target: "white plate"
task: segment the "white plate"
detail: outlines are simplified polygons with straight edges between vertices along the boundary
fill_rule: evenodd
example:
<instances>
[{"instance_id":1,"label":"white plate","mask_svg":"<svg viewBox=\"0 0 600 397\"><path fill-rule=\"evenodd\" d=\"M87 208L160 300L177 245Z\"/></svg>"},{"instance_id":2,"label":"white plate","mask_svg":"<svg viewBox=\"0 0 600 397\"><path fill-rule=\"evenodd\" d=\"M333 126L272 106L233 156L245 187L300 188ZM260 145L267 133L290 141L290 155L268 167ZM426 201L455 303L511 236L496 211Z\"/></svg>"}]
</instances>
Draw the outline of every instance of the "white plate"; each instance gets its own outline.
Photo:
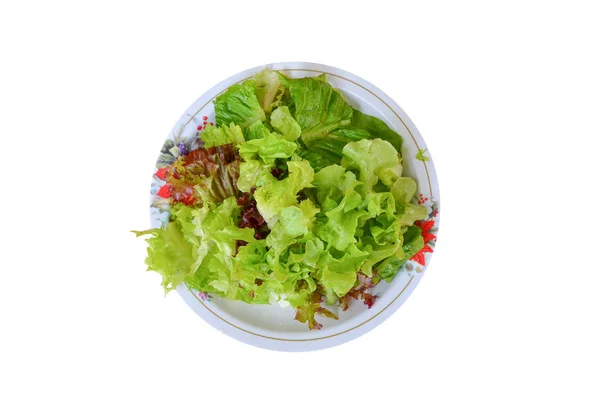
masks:
<instances>
[{"instance_id":1,"label":"white plate","mask_svg":"<svg viewBox=\"0 0 600 397\"><path fill-rule=\"evenodd\" d=\"M417 199L429 209L428 219L421 225L428 231L426 249L406 264L391 283L381 282L372 290L379 298L370 310L361 301L354 301L345 313L338 308L339 321L320 317L323 329L310 331L305 324L294 320L295 310L278 305L251 305L238 301L230 301L189 290L184 284L176 289L187 304L208 323L230 336L243 342L263 348L285 351L307 351L331 347L351 340L371 330L391 315L403 304L422 277L428 261L435 245L439 218L439 190L434 166L432 160L422 161L416 158L419 149L426 149L425 143L414 125L398 105L379 89L361 78L340 69L320 64L297 62L262 65L239 73L216 85L191 105L173 128L161 151L155 171L173 161L179 154L179 145L184 144L188 150L197 148L199 132L198 128L215 120L213 100L230 86L250 78L256 73L266 67L279 71L290 77L316 76L325 73L330 84L341 91L348 102L365 113L379 117L403 137L402 153L404 173L417 181L419 191ZM151 227L159 227L168 220L168 201L156 195L164 182L154 175L151 190Z\"/></svg>"}]
</instances>

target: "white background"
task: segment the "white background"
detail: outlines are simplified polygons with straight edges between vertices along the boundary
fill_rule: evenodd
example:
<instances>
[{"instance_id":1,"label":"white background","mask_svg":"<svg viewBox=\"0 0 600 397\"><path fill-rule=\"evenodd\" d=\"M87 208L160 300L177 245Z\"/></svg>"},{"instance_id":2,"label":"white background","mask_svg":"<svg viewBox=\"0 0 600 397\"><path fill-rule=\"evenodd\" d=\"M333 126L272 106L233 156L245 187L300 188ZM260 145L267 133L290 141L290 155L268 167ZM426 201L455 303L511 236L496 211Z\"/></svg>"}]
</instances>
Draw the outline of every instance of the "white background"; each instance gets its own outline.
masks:
<instances>
[{"instance_id":1,"label":"white background","mask_svg":"<svg viewBox=\"0 0 600 397\"><path fill-rule=\"evenodd\" d=\"M2 241L0 245L0 396L141 396L190 395L299 396L330 393L337 395L473 396L600 395L600 362L598 222L600 71L598 13L594 1L506 1L382 2L374 1L232 2L64 2L3 2L0 8L0 96ZM357 340L328 350L296 354L271 352L247 346L217 332L195 315L176 294L164 298L157 276L144 272L145 243L128 232L149 226L147 200L152 168L163 140L182 112L209 87L243 69L276 61L309 61L340 67L375 84L398 102L418 126L435 160L442 196L442 216L439 240L429 271L405 305L384 324Z\"/></svg>"}]
</instances>

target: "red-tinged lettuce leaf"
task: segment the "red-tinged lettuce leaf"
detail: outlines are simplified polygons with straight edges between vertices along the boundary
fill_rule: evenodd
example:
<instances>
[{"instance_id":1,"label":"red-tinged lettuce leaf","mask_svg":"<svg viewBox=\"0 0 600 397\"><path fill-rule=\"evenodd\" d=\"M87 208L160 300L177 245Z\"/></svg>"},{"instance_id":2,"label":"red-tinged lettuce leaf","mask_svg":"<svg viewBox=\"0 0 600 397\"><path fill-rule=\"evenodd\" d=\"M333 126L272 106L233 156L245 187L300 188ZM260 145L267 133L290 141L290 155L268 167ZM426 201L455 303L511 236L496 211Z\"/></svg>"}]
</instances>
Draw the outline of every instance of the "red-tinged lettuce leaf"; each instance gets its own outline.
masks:
<instances>
[{"instance_id":1,"label":"red-tinged lettuce leaf","mask_svg":"<svg viewBox=\"0 0 600 397\"><path fill-rule=\"evenodd\" d=\"M180 202L187 205L199 205L206 201L217 203L222 202L225 198L238 195L237 182L239 175L239 169L240 159L232 144L207 148L201 148L192 151L187 155L179 157L175 163L165 173L167 185L172 198L174 202Z\"/></svg>"},{"instance_id":2,"label":"red-tinged lettuce leaf","mask_svg":"<svg viewBox=\"0 0 600 397\"><path fill-rule=\"evenodd\" d=\"M243 228L252 228L255 232L254 236L258 241L266 238L270 231L267 226L266 222L258 210L256 201L251 193L245 193L237 199L237 204L241 207L240 218L238 223L238 227Z\"/></svg>"},{"instance_id":3,"label":"red-tinged lettuce leaf","mask_svg":"<svg viewBox=\"0 0 600 397\"><path fill-rule=\"evenodd\" d=\"M370 294L370 293L366 291L374 287L380 279L374 276L370 277L360 272L357 275L357 282L355 287L350 290L347 294L340 298L338 302L344 312L347 310L352 299L358 300L362 300L365 305L370 309L374 304L378 296Z\"/></svg>"},{"instance_id":4,"label":"red-tinged lettuce leaf","mask_svg":"<svg viewBox=\"0 0 600 397\"><path fill-rule=\"evenodd\" d=\"M363 302L369 309L374 305L375 301L378 297L378 296L365 292L363 292L361 297L362 297Z\"/></svg>"},{"instance_id":5,"label":"red-tinged lettuce leaf","mask_svg":"<svg viewBox=\"0 0 600 397\"><path fill-rule=\"evenodd\" d=\"M357 273L357 277L359 284L359 286L363 289L369 289L374 287L375 285L371 277L369 277L361 273Z\"/></svg>"},{"instance_id":6,"label":"red-tinged lettuce leaf","mask_svg":"<svg viewBox=\"0 0 600 397\"><path fill-rule=\"evenodd\" d=\"M339 318L336 314L321 306L322 296L319 292L314 292L311 296L310 302L304 305L300 305L297 309L295 319L303 323L307 323L310 330L319 330L322 328L322 324L318 323L315 318L316 315L337 320Z\"/></svg>"}]
</instances>

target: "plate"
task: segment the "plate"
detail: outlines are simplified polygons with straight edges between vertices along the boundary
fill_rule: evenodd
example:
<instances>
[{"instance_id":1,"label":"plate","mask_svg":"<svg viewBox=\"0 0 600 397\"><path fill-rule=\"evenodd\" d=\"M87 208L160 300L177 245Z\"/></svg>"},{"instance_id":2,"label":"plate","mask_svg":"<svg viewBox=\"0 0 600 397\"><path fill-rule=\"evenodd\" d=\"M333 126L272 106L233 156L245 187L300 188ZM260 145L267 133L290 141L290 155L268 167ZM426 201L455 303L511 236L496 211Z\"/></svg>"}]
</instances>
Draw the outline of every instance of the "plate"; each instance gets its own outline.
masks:
<instances>
[{"instance_id":1,"label":"plate","mask_svg":"<svg viewBox=\"0 0 600 397\"><path fill-rule=\"evenodd\" d=\"M381 282L372 290L379 297L369 310L361 301L353 301L347 312L337 308L338 320L319 318L324 327L319 330L308 330L307 325L294 320L295 310L277 305L251 305L238 301L230 301L189 289L184 284L178 287L177 292L196 313L215 328L240 341L263 348L284 351L308 351L332 347L356 338L377 326L394 313L403 304L422 278L435 247L439 222L439 191L434 165L425 143L414 124L396 103L383 92L363 79L341 69L320 64L299 62L287 62L263 65L241 72L218 84L204 94L187 109L178 121L167 138L158 157L151 187L150 210L152 227L162 227L169 219L169 201L164 197L164 182L156 174L158 170L172 163L182 151L196 149L199 144L199 131L206 126L215 122L213 100L230 86L252 78L254 74L267 67L294 78L325 74L328 82L342 93L349 104L365 113L381 118L404 139L402 151L404 174L416 180L418 185L417 201L428 208L428 217L420 223L426 243L424 248L407 262L391 283Z\"/></svg>"}]
</instances>

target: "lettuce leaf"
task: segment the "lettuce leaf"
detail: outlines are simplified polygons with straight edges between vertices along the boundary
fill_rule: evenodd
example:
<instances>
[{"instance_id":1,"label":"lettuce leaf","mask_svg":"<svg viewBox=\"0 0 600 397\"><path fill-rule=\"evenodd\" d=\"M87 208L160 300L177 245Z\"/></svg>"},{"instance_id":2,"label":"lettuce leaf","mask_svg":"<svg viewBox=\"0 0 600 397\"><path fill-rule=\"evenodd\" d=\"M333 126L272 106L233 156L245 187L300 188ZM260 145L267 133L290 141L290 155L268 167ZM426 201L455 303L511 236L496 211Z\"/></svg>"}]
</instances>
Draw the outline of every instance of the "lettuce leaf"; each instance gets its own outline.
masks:
<instances>
[{"instance_id":1,"label":"lettuce leaf","mask_svg":"<svg viewBox=\"0 0 600 397\"><path fill-rule=\"evenodd\" d=\"M359 180L364 183L367 191L371 191L377 182L380 180L389 188L402 173L401 157L394 147L388 142L378 138L371 140L363 140L347 144L343 150L342 166L348 169L354 169L359 171Z\"/></svg>"},{"instance_id":2,"label":"lettuce leaf","mask_svg":"<svg viewBox=\"0 0 600 397\"><path fill-rule=\"evenodd\" d=\"M396 150L400 153L402 144L402 137L388 126L384 121L376 117L365 114L354 108L352 119L350 125L353 128L368 132L371 138L380 138L389 142L393 145Z\"/></svg>"},{"instance_id":3,"label":"lettuce leaf","mask_svg":"<svg viewBox=\"0 0 600 397\"><path fill-rule=\"evenodd\" d=\"M314 172L307 161L304 160L300 161L288 161L287 165L289 173L286 179L278 180L271 176L266 178L266 182L255 190L254 196L257 202L257 207L262 216L267 221L268 227L272 229L279 218L279 214L282 209L298 203L298 193L303 189L312 186L311 183L314 177Z\"/></svg>"},{"instance_id":4,"label":"lettuce leaf","mask_svg":"<svg viewBox=\"0 0 600 397\"><path fill-rule=\"evenodd\" d=\"M323 272L322 279L323 285L327 288L331 288L338 296L342 296L346 294L353 286L356 280L356 271L351 271L343 273L334 272L330 271L328 267L326 267Z\"/></svg>"},{"instance_id":5,"label":"lettuce leaf","mask_svg":"<svg viewBox=\"0 0 600 397\"><path fill-rule=\"evenodd\" d=\"M232 123L228 126L224 124L220 127L216 127L209 125L207 125L204 131L201 135L205 148L209 148L227 144L233 144L238 145L244 143L244 136L241 128Z\"/></svg>"},{"instance_id":6,"label":"lettuce leaf","mask_svg":"<svg viewBox=\"0 0 600 397\"><path fill-rule=\"evenodd\" d=\"M348 191L353 190L362 183L357 180L355 174L339 165L332 165L322 169L315 174L313 184L315 188L316 196L316 202L324 206L327 200L332 200L338 203L342 200L344 196Z\"/></svg>"},{"instance_id":7,"label":"lettuce leaf","mask_svg":"<svg viewBox=\"0 0 600 397\"><path fill-rule=\"evenodd\" d=\"M221 202L227 197L238 195L238 190L236 185L239 174L240 160L232 145L228 144L205 149L201 148L191 151L188 155L180 156L177 160L166 172L167 187L174 202L181 202L188 205L196 205L206 202Z\"/></svg>"},{"instance_id":8,"label":"lettuce leaf","mask_svg":"<svg viewBox=\"0 0 600 397\"><path fill-rule=\"evenodd\" d=\"M424 162L429 161L430 159L429 157L425 155L425 152L429 149L419 149L416 155L416 159L417 159Z\"/></svg>"},{"instance_id":9,"label":"lettuce leaf","mask_svg":"<svg viewBox=\"0 0 600 397\"><path fill-rule=\"evenodd\" d=\"M281 253L290 245L295 242L295 238L302 236L308 232L308 226L312 223L308 217L305 217L304 213L299 207L292 206L281 209L279 221L275 224L266 240L268 246L277 253Z\"/></svg>"},{"instance_id":10,"label":"lettuce leaf","mask_svg":"<svg viewBox=\"0 0 600 397\"><path fill-rule=\"evenodd\" d=\"M413 179L405 177L401 177L396 180L391 189L391 192L395 200L398 214L397 218L400 226L411 226L415 221L423 219L427 216L427 209L423 206L417 205L409 203L416 194L417 188L416 182Z\"/></svg>"},{"instance_id":11,"label":"lettuce leaf","mask_svg":"<svg viewBox=\"0 0 600 397\"><path fill-rule=\"evenodd\" d=\"M264 121L266 118L265 113L258 101L255 92L255 83L252 79L242 83L231 86L222 94L217 97L214 104L217 125L220 126L234 124L240 126L243 130L257 121Z\"/></svg>"},{"instance_id":12,"label":"lettuce leaf","mask_svg":"<svg viewBox=\"0 0 600 397\"><path fill-rule=\"evenodd\" d=\"M300 126L292 116L289 110L286 106L281 106L276 109L272 112L270 120L272 127L286 139L289 141L296 141L301 134L301 130Z\"/></svg>"},{"instance_id":13,"label":"lettuce leaf","mask_svg":"<svg viewBox=\"0 0 600 397\"><path fill-rule=\"evenodd\" d=\"M322 324L318 323L315 318L315 314L316 315L329 318L338 319L337 315L325 308L321 306L322 297L320 293L316 292L312 294L309 302L298 307L295 318L297 320L304 323L307 323L310 330L318 330L322 328Z\"/></svg>"},{"instance_id":14,"label":"lettuce leaf","mask_svg":"<svg viewBox=\"0 0 600 397\"><path fill-rule=\"evenodd\" d=\"M190 232L197 240L197 244L195 244L196 260L190 272L184 277L187 284L204 292L210 292L233 299L239 299L238 292L238 280L232 276L233 263L238 241L243 241L251 244L256 242L253 228L239 228L236 223L239 216L239 208L234 197L230 197L218 204L209 203L201 208L192 209L186 225L182 229Z\"/></svg>"},{"instance_id":15,"label":"lettuce leaf","mask_svg":"<svg viewBox=\"0 0 600 397\"><path fill-rule=\"evenodd\" d=\"M259 160L248 160L240 164L240 172L237 184L238 189L242 192L250 192L253 187L259 187L266 183L267 179L271 177L270 171L272 166Z\"/></svg>"},{"instance_id":16,"label":"lettuce leaf","mask_svg":"<svg viewBox=\"0 0 600 397\"><path fill-rule=\"evenodd\" d=\"M272 111L273 108L277 106L284 92L284 88L281 84L279 74L267 68L266 68L255 75L255 92L259 103L264 112L268 113Z\"/></svg>"},{"instance_id":17,"label":"lettuce leaf","mask_svg":"<svg viewBox=\"0 0 600 397\"><path fill-rule=\"evenodd\" d=\"M309 147L311 142L325 137L332 131L338 128L351 123L353 112L352 107L347 104L340 92L336 90L329 84L325 80L324 75L316 78L309 77L297 79L288 79L287 82L291 98L294 104L294 117L302 129L301 140Z\"/></svg>"},{"instance_id":18,"label":"lettuce leaf","mask_svg":"<svg viewBox=\"0 0 600 397\"><path fill-rule=\"evenodd\" d=\"M311 166L317 171L327 166L332 165L341 164L343 147L348 143L364 139L368 139L370 136L368 132L361 129L350 127L348 128L344 127L337 130L333 131L324 138L317 140L311 142L310 147L301 150L300 155L311 163Z\"/></svg>"},{"instance_id":19,"label":"lettuce leaf","mask_svg":"<svg viewBox=\"0 0 600 397\"><path fill-rule=\"evenodd\" d=\"M404 244L402 248L405 258L408 259L412 257L424 247L424 240L422 236L422 230L417 226L411 225L404 233Z\"/></svg>"},{"instance_id":20,"label":"lettuce leaf","mask_svg":"<svg viewBox=\"0 0 600 397\"><path fill-rule=\"evenodd\" d=\"M193 234L191 235L182 229L178 221L168 223L164 229L157 228L144 231L133 231L137 237L147 235L152 236L146 240L148 245L146 263L148 267L148 271L152 270L160 274L162 278L161 284L166 293L176 288L188 275L192 273L192 269L198 258L197 252L198 240L194 245L189 239L197 240Z\"/></svg>"},{"instance_id":21,"label":"lettuce leaf","mask_svg":"<svg viewBox=\"0 0 600 397\"><path fill-rule=\"evenodd\" d=\"M289 141L279 134L275 133L270 133L262 138L248 141L241 145L239 149L239 155L246 161L258 158L262 159L265 163L273 165L276 159L283 159L290 158L299 146L294 142Z\"/></svg>"},{"instance_id":22,"label":"lettuce leaf","mask_svg":"<svg viewBox=\"0 0 600 397\"><path fill-rule=\"evenodd\" d=\"M272 132L260 121L255 121L243 131L244 137L246 141L255 139L264 138Z\"/></svg>"},{"instance_id":23,"label":"lettuce leaf","mask_svg":"<svg viewBox=\"0 0 600 397\"><path fill-rule=\"evenodd\" d=\"M326 212L327 221L317 229L317 236L323 240L329 243L338 250L342 251L346 250L349 245L357 242L355 235L358 225L359 218L367 214L365 210L355 210L356 207L362 203L362 199L358 193L352 191L347 193L338 206Z\"/></svg>"}]
</instances>

